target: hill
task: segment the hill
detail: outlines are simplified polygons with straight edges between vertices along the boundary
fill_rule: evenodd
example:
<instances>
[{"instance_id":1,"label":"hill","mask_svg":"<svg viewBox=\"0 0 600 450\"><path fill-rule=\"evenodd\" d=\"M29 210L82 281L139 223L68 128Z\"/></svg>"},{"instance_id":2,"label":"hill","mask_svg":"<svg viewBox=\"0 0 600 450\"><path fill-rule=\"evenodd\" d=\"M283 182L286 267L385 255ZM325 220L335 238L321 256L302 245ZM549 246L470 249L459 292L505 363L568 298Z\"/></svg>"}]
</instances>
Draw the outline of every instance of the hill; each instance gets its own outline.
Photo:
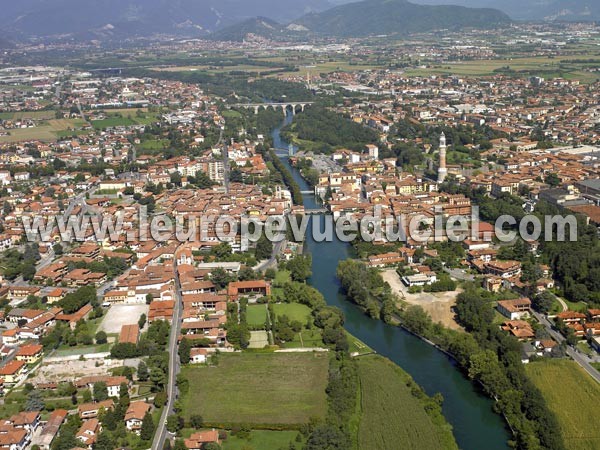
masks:
<instances>
[{"instance_id":1,"label":"hill","mask_svg":"<svg viewBox=\"0 0 600 450\"><path fill-rule=\"evenodd\" d=\"M287 34L284 26L276 22L265 17L256 17L241 22L214 32L210 36L211 39L219 41L235 41L240 42L248 39L253 35L271 39L275 39L283 37Z\"/></svg>"},{"instance_id":2,"label":"hill","mask_svg":"<svg viewBox=\"0 0 600 450\"><path fill-rule=\"evenodd\" d=\"M467 27L478 28L491 28L509 23L510 19L506 14L494 9L478 9L447 5L436 6L412 4L404 0L367 0L360 2L347 4L338 6L320 13L311 13L293 22L319 34L343 37L358 37L372 35L390 34L405 35L411 33L441 29L458 29Z\"/></svg>"},{"instance_id":3,"label":"hill","mask_svg":"<svg viewBox=\"0 0 600 450\"><path fill-rule=\"evenodd\" d=\"M149 36L159 33L177 35L196 36L220 29L255 16L264 16L276 21L287 22L311 11L321 11L331 6L327 0L189 0L25 0L18 2L9 2L0 18L0 28L24 36L78 36L108 38L112 37Z\"/></svg>"}]
</instances>

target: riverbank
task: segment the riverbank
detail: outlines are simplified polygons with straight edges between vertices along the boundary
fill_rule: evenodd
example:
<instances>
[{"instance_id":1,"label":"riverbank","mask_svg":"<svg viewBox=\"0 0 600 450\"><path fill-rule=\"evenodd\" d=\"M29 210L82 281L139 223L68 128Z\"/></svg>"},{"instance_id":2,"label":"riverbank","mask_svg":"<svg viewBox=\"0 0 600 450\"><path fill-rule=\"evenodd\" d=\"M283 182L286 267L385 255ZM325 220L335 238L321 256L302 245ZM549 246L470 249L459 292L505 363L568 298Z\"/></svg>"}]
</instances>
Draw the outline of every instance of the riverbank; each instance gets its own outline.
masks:
<instances>
[{"instance_id":1,"label":"riverbank","mask_svg":"<svg viewBox=\"0 0 600 450\"><path fill-rule=\"evenodd\" d=\"M421 450L458 449L451 427L441 412L441 396L428 397L409 375L389 360L379 355L369 355L356 359L360 383L360 401L361 417L358 433L358 450L385 450L396 448Z\"/></svg>"}]
</instances>

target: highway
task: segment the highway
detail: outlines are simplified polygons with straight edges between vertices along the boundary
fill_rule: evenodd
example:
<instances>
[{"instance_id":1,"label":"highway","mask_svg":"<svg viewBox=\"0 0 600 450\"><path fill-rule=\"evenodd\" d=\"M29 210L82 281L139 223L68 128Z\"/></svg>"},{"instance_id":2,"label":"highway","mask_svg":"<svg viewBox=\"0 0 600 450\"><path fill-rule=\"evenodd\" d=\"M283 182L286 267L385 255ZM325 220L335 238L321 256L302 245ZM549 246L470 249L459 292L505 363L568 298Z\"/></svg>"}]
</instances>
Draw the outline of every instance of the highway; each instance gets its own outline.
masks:
<instances>
[{"instance_id":1,"label":"highway","mask_svg":"<svg viewBox=\"0 0 600 450\"><path fill-rule=\"evenodd\" d=\"M165 442L169 434L166 429L166 421L168 416L174 414L174 405L177 395L176 378L181 369L177 348L177 340L180 333L182 313L182 307L181 286L177 268L176 255L173 263L175 282L176 298L170 336L168 345L169 359L169 371L168 384L166 389L167 395L167 403L164 408L159 421L152 446L152 450L162 450Z\"/></svg>"}]
</instances>

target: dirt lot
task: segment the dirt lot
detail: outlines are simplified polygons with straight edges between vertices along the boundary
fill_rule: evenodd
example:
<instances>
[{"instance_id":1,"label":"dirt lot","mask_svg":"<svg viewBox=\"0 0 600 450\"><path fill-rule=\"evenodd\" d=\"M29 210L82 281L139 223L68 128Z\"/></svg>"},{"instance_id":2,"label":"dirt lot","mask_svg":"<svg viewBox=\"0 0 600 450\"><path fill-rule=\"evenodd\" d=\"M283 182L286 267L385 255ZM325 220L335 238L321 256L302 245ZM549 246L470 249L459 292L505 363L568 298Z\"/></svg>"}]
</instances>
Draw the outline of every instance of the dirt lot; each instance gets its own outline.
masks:
<instances>
[{"instance_id":1,"label":"dirt lot","mask_svg":"<svg viewBox=\"0 0 600 450\"><path fill-rule=\"evenodd\" d=\"M109 369L122 366L123 362L119 360L103 359L94 359L83 361L76 359L74 360L66 360L51 362L46 362L37 370L32 382L36 383L57 382L71 380L85 376L100 375L109 375Z\"/></svg>"},{"instance_id":2,"label":"dirt lot","mask_svg":"<svg viewBox=\"0 0 600 450\"><path fill-rule=\"evenodd\" d=\"M98 329L104 331L108 334L115 333L120 333L122 325L134 324L137 323L142 313L148 315L149 305L141 304L117 304L110 307Z\"/></svg>"},{"instance_id":3,"label":"dirt lot","mask_svg":"<svg viewBox=\"0 0 600 450\"><path fill-rule=\"evenodd\" d=\"M386 269L381 272L383 278L391 287L393 292L397 294L403 300L412 305L418 305L428 312L434 322L440 322L445 326L452 329L461 329L460 325L456 323L452 309L456 301L456 296L461 292L460 288L453 292L409 294L407 287L403 284L398 275L394 269Z\"/></svg>"}]
</instances>

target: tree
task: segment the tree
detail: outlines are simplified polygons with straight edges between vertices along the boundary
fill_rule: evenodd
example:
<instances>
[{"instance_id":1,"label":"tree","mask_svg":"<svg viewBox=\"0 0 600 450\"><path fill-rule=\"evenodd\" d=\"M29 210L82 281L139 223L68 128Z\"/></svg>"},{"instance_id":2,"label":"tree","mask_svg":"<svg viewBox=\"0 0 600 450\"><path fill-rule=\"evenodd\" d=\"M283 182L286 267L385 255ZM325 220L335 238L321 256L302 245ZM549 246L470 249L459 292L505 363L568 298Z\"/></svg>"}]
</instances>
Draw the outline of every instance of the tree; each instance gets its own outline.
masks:
<instances>
[{"instance_id":1,"label":"tree","mask_svg":"<svg viewBox=\"0 0 600 450\"><path fill-rule=\"evenodd\" d=\"M147 441L151 440L154 434L155 430L155 425L151 414L148 410L145 415L143 419L140 434L141 439Z\"/></svg>"},{"instance_id":2,"label":"tree","mask_svg":"<svg viewBox=\"0 0 600 450\"><path fill-rule=\"evenodd\" d=\"M95 338L97 344L103 344L107 343L107 333L101 330L96 333Z\"/></svg>"},{"instance_id":3,"label":"tree","mask_svg":"<svg viewBox=\"0 0 600 450\"><path fill-rule=\"evenodd\" d=\"M45 406L44 401L42 397L41 392L35 390L28 393L27 401L25 407L25 411L41 411Z\"/></svg>"},{"instance_id":4,"label":"tree","mask_svg":"<svg viewBox=\"0 0 600 450\"><path fill-rule=\"evenodd\" d=\"M146 304L149 305L152 303L153 299L153 298L152 294L148 293L146 296Z\"/></svg>"},{"instance_id":5,"label":"tree","mask_svg":"<svg viewBox=\"0 0 600 450\"><path fill-rule=\"evenodd\" d=\"M61 244L60 243L56 243L53 247L53 252L54 250L55 255L59 256L63 254L63 248Z\"/></svg>"},{"instance_id":6,"label":"tree","mask_svg":"<svg viewBox=\"0 0 600 450\"><path fill-rule=\"evenodd\" d=\"M257 242L255 252L256 259L259 260L270 259L272 255L273 249L273 243L268 239L264 233L263 233Z\"/></svg>"},{"instance_id":7,"label":"tree","mask_svg":"<svg viewBox=\"0 0 600 450\"><path fill-rule=\"evenodd\" d=\"M167 418L167 424L166 426L168 431L175 433L181 429L182 429L184 425L182 416L177 415L169 415Z\"/></svg>"},{"instance_id":8,"label":"tree","mask_svg":"<svg viewBox=\"0 0 600 450\"><path fill-rule=\"evenodd\" d=\"M197 429L201 428L203 424L203 419L201 415L197 414L194 414L190 416L190 424L192 428Z\"/></svg>"},{"instance_id":9,"label":"tree","mask_svg":"<svg viewBox=\"0 0 600 450\"><path fill-rule=\"evenodd\" d=\"M143 329L144 325L145 327L146 321L147 319L146 314L142 313L138 321L138 325L140 329Z\"/></svg>"},{"instance_id":10,"label":"tree","mask_svg":"<svg viewBox=\"0 0 600 450\"><path fill-rule=\"evenodd\" d=\"M110 433L106 431L104 431L99 434L97 442L92 446L93 450L112 450L116 447L114 442Z\"/></svg>"},{"instance_id":11,"label":"tree","mask_svg":"<svg viewBox=\"0 0 600 450\"><path fill-rule=\"evenodd\" d=\"M156 393L154 399L153 403L156 408L161 408L166 404L167 400L167 393L163 391Z\"/></svg>"},{"instance_id":12,"label":"tree","mask_svg":"<svg viewBox=\"0 0 600 450\"><path fill-rule=\"evenodd\" d=\"M211 272L211 280L219 290L224 288L228 285L231 280L230 275L222 268L217 268Z\"/></svg>"},{"instance_id":13,"label":"tree","mask_svg":"<svg viewBox=\"0 0 600 450\"><path fill-rule=\"evenodd\" d=\"M177 440L176 440L174 445L173 450L188 450L183 440L179 439Z\"/></svg>"},{"instance_id":14,"label":"tree","mask_svg":"<svg viewBox=\"0 0 600 450\"><path fill-rule=\"evenodd\" d=\"M302 282L311 276L312 272L312 258L310 254L308 255L298 255L291 259L287 264L287 268L291 273L291 277L293 281L298 281Z\"/></svg>"},{"instance_id":15,"label":"tree","mask_svg":"<svg viewBox=\"0 0 600 450\"><path fill-rule=\"evenodd\" d=\"M147 366L145 362L144 361L140 361L138 365L137 373L139 382L140 381L147 381L149 378L149 371Z\"/></svg>"},{"instance_id":16,"label":"tree","mask_svg":"<svg viewBox=\"0 0 600 450\"><path fill-rule=\"evenodd\" d=\"M187 364L190 362L191 354L190 356L191 350L191 345L189 341L190 340L183 338L185 339L182 339L179 345L178 352L179 357L182 364Z\"/></svg>"},{"instance_id":17,"label":"tree","mask_svg":"<svg viewBox=\"0 0 600 450\"><path fill-rule=\"evenodd\" d=\"M107 386L105 382L95 382L93 388L93 392L94 400L97 401L102 401L108 399L108 391Z\"/></svg>"}]
</instances>

